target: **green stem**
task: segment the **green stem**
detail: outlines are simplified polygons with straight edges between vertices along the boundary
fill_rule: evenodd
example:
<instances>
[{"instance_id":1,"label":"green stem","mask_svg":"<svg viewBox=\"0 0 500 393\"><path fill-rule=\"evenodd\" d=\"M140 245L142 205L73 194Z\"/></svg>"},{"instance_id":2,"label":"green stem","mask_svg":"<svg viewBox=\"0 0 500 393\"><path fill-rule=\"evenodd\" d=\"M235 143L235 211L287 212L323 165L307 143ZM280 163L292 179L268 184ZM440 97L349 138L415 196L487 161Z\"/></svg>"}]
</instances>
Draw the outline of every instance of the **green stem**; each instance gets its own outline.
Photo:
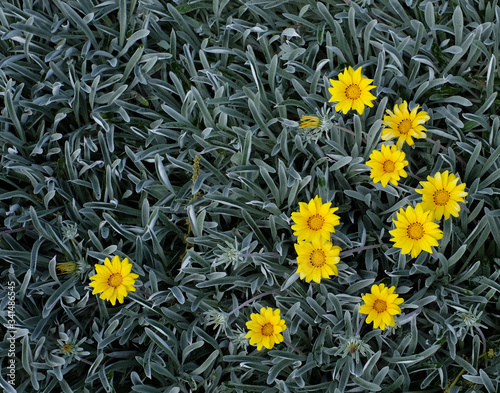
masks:
<instances>
[{"instance_id":1,"label":"green stem","mask_svg":"<svg viewBox=\"0 0 500 393\"><path fill-rule=\"evenodd\" d=\"M444 391L444 393L449 393L452 387L455 386L458 381L465 371L467 371L464 369L466 368L462 369L458 375L450 385L448 385ZM485 352L479 356L478 359L479 360L489 355L487 354L489 353ZM485 348L484 348L485 350L487 349ZM483 336L484 338L484 335Z\"/></svg>"},{"instance_id":2,"label":"green stem","mask_svg":"<svg viewBox=\"0 0 500 393\"><path fill-rule=\"evenodd\" d=\"M459 379L463 374L466 370L464 369L462 369L458 375L451 384L447 386L447 387L444 391L444 393L449 393L449 392L453 386L457 383ZM485 353L481 354L478 359L484 358L484 357L488 355L486 351Z\"/></svg>"},{"instance_id":3,"label":"green stem","mask_svg":"<svg viewBox=\"0 0 500 393\"><path fill-rule=\"evenodd\" d=\"M466 370L464 369L462 369L458 375L454 380L444 391L444 393L449 393L449 392L454 385L455 387L455 385Z\"/></svg>"}]
</instances>

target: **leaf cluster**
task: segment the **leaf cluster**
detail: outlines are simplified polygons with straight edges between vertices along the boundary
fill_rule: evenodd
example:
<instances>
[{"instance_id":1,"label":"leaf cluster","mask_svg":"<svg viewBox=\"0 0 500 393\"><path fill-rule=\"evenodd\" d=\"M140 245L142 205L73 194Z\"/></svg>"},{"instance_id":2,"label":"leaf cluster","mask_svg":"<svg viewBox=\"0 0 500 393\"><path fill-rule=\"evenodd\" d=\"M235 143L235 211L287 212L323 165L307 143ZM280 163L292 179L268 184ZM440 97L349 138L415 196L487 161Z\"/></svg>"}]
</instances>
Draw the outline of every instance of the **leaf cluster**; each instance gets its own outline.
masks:
<instances>
[{"instance_id":1,"label":"leaf cluster","mask_svg":"<svg viewBox=\"0 0 500 393\"><path fill-rule=\"evenodd\" d=\"M499 382L500 132L499 100L500 8L496 0L431 1L427 0L333 1L286 0L210 1L117 0L113 1L3 0L0 9L0 209L2 231L0 239L0 320L6 324L7 281L16 282L16 392L111 392L126 389L136 392L296 392L401 391L496 392ZM459 218L443 222L444 236L435 252L410 260L389 244L391 219L399 208L418 199L417 182L442 169L458 174L470 193ZM316 285L297 280L290 214L316 194L338 207L342 225L335 232L335 243L343 248L338 277ZM432 118L426 125L430 139L406 151L410 176L397 187L373 185L365 161L379 143L383 113L403 100L423 106ZM338 116L336 125L351 130L352 134L334 126L314 144L304 138L297 128L300 116L325 110L329 80L348 66L362 66L365 75L373 79L379 101L362 116ZM124 305L113 308L90 292L87 279L94 265L115 254L133 261L138 292L129 294ZM383 333L365 324L358 312L362 294L381 281L396 286L406 305L395 329ZM260 353L241 339L249 314L262 306L280 307L288 328L284 337L294 348L282 345ZM60 331L74 332L78 327L86 354L80 362L55 353ZM79 261L89 270L81 276L57 276L57 262ZM344 344L355 337L370 347L356 358ZM0 384L7 392L13 391L1 373ZM5 354L9 344L3 340L0 349Z\"/></svg>"}]
</instances>

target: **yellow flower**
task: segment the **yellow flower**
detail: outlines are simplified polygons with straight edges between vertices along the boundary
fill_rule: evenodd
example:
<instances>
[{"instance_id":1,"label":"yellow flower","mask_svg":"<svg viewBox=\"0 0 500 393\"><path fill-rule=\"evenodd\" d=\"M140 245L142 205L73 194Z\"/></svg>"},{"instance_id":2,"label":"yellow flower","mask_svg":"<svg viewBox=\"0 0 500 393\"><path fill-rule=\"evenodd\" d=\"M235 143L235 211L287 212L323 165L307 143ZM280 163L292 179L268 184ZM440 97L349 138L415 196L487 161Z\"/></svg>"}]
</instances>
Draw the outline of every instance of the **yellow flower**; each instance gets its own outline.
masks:
<instances>
[{"instance_id":1,"label":"yellow flower","mask_svg":"<svg viewBox=\"0 0 500 393\"><path fill-rule=\"evenodd\" d=\"M319 117L315 116L307 116L305 115L301 117L300 122L299 128L303 129L308 128L316 128L320 127L321 123L321 119Z\"/></svg>"},{"instance_id":2,"label":"yellow flower","mask_svg":"<svg viewBox=\"0 0 500 393\"><path fill-rule=\"evenodd\" d=\"M331 232L335 232L334 227L340 223L340 217L333 213L339 209L337 208L330 208L331 202L322 204L322 198L315 196L309 203L299 202L300 210L299 212L292 212L291 217L297 225L292 225L291 227L299 241L302 240L308 241L324 239L325 240L330 240Z\"/></svg>"},{"instance_id":3,"label":"yellow flower","mask_svg":"<svg viewBox=\"0 0 500 393\"><path fill-rule=\"evenodd\" d=\"M257 344L257 350L261 350L263 346L268 349L272 349L275 344L281 343L284 339L281 333L286 329L285 320L281 319L280 314L280 309L273 310L271 307L261 307L260 314L252 313L250 317L252 319L246 323L247 328L250 330L245 337L250 339L250 344L252 345Z\"/></svg>"},{"instance_id":4,"label":"yellow flower","mask_svg":"<svg viewBox=\"0 0 500 393\"><path fill-rule=\"evenodd\" d=\"M407 173L403 168L408 165L408 161L405 160L405 153L400 150L394 145L390 146L386 145L382 145L381 150L374 150L370 156L370 160L366 162L366 165L372 168L370 177L373 179L374 183L381 182L383 187L386 187L389 182L396 186L401 177L407 177Z\"/></svg>"},{"instance_id":5,"label":"yellow flower","mask_svg":"<svg viewBox=\"0 0 500 393\"><path fill-rule=\"evenodd\" d=\"M56 269L60 271L59 272L58 275L69 274L71 274L77 272L78 268L78 264L75 262L60 262L56 264Z\"/></svg>"},{"instance_id":6,"label":"yellow flower","mask_svg":"<svg viewBox=\"0 0 500 393\"><path fill-rule=\"evenodd\" d=\"M370 324L373 320L373 328L379 328L384 331L386 326L394 326L395 324L394 315L401 313L399 305L405 301L394 293L395 287L393 286L389 288L382 284L371 286L371 293L365 294L362 298L365 303L360 308L359 313L363 314L367 314L366 322Z\"/></svg>"},{"instance_id":7,"label":"yellow flower","mask_svg":"<svg viewBox=\"0 0 500 393\"><path fill-rule=\"evenodd\" d=\"M298 255L297 258L298 267L297 271L300 275L300 279L304 279L308 283L312 280L319 284L322 278L329 278L333 275L338 275L338 270L335 265L340 261L339 255L341 248L337 246L333 246L331 242L327 240L318 240L316 239L311 242L300 241L295 245L295 249Z\"/></svg>"},{"instance_id":8,"label":"yellow flower","mask_svg":"<svg viewBox=\"0 0 500 393\"><path fill-rule=\"evenodd\" d=\"M394 237L389 240L395 242L394 247L401 248L403 254L411 253L412 258L417 257L421 251L432 253L431 246L438 246L438 240L443 237L443 232L439 229L439 225L435 223L430 212L422 209L421 204L417 204L415 209L409 205L405 211L402 207L397 214L397 220L393 219L396 228L388 232Z\"/></svg>"},{"instance_id":9,"label":"yellow flower","mask_svg":"<svg viewBox=\"0 0 500 393\"><path fill-rule=\"evenodd\" d=\"M58 271L57 275L74 275L82 277L86 274L90 267L86 262L82 261L75 262L59 262L56 264L56 268Z\"/></svg>"},{"instance_id":10,"label":"yellow flower","mask_svg":"<svg viewBox=\"0 0 500 393\"><path fill-rule=\"evenodd\" d=\"M445 220L449 219L451 214L456 218L461 210L459 202L465 202L464 197L469 194L464 191L466 184L464 183L457 185L459 179L453 174L446 171L442 173L438 172L433 177L427 176L427 182L424 181L420 182L423 188L414 190L418 193L422 194L422 209L430 211L434 219L439 220L444 216Z\"/></svg>"},{"instance_id":11,"label":"yellow flower","mask_svg":"<svg viewBox=\"0 0 500 393\"><path fill-rule=\"evenodd\" d=\"M342 111L345 115L350 109L357 110L360 115L362 114L366 106L373 107L372 101L376 99L376 97L370 93L370 90L377 87L369 84L374 80L361 76L362 67L360 67L355 70L351 67L345 68L344 73L339 73L337 81L330 79L330 82L333 87L328 89L332 96L328 102L338 102L335 107L336 112Z\"/></svg>"},{"instance_id":12,"label":"yellow flower","mask_svg":"<svg viewBox=\"0 0 500 393\"><path fill-rule=\"evenodd\" d=\"M66 354L70 354L72 352L73 348L74 347L70 344L64 344L62 347L62 351Z\"/></svg>"},{"instance_id":13,"label":"yellow flower","mask_svg":"<svg viewBox=\"0 0 500 393\"><path fill-rule=\"evenodd\" d=\"M133 285L135 281L139 276L135 273L131 273L132 265L126 257L122 262L119 257L115 256L111 261L107 258L105 260L103 265L95 265L95 267L97 274L91 277L90 280L95 280L89 284L94 288L92 294L102 293L99 298L111 301L112 305L115 305L117 298L120 303L123 303L124 297L126 297L128 293L136 290Z\"/></svg>"},{"instance_id":14,"label":"yellow flower","mask_svg":"<svg viewBox=\"0 0 500 393\"><path fill-rule=\"evenodd\" d=\"M399 138L397 142L397 146L400 150L405 142L411 146L415 145L412 138L426 138L426 133L424 132L428 129L421 125L431 118L426 111L417 112L420 106L418 105L409 113L407 101L403 101L402 104L394 106L394 112L387 110L388 115L384 116L383 124L389 127L382 130L382 140L386 141L395 138Z\"/></svg>"}]
</instances>

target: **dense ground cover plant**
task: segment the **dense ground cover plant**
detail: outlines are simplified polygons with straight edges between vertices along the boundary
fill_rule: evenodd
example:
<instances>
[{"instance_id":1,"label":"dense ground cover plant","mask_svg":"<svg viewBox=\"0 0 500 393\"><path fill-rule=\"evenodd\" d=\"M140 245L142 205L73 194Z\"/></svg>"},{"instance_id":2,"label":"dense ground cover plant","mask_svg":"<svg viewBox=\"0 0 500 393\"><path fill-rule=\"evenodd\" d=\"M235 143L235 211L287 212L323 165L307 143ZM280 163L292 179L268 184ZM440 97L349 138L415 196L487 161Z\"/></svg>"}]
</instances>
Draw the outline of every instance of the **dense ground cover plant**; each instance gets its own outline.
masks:
<instances>
[{"instance_id":1,"label":"dense ground cover plant","mask_svg":"<svg viewBox=\"0 0 500 393\"><path fill-rule=\"evenodd\" d=\"M250 392L357 391L496 392L499 386L500 128L499 104L500 8L497 0L315 1L302 0L202 1L124 0L103 1L3 0L0 9L0 93L3 104L0 116L1 320L5 327L15 311L15 375L17 392L121 392ZM292 214L317 197L340 218L313 250L340 248L334 271L316 276L298 273L296 245L306 241L294 235ZM438 172L457 176L439 224L438 244L418 243L421 250L393 247L401 210L428 218L421 206ZM407 162L395 183L376 182L367 163L383 145L397 145L402 154L390 156ZM341 80L360 84L344 98L365 101L350 106L335 89ZM7 379L8 356L1 362L0 385L8 392L15 392ZM410 131L410 120L415 133L403 144L395 131ZM418 239L418 217L411 213L413 228L405 233ZM0 345L2 354L10 349L7 333ZM121 264L105 272L105 258ZM346 80L349 67L363 72ZM271 308L274 316L255 317ZM15 307L10 304L10 293L15 291ZM326 263L318 253L313 263Z\"/></svg>"}]
</instances>

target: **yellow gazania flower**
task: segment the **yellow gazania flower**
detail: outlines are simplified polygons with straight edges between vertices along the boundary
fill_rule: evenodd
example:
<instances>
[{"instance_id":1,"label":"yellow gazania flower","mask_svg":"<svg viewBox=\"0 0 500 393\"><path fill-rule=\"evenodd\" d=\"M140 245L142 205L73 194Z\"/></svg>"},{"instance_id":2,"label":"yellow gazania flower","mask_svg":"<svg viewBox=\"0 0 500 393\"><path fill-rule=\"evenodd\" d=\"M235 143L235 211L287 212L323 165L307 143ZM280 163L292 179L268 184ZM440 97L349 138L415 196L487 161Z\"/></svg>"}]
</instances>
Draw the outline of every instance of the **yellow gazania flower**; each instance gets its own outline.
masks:
<instances>
[{"instance_id":1,"label":"yellow gazania flower","mask_svg":"<svg viewBox=\"0 0 500 393\"><path fill-rule=\"evenodd\" d=\"M260 314L252 313L250 317L252 319L246 323L247 328L250 330L245 337L250 339L250 344L252 345L257 344L257 350L261 350L263 346L268 349L272 349L275 344L281 343L284 339L281 333L286 329L285 320L281 319L280 314L280 309L273 310L271 307L261 307Z\"/></svg>"},{"instance_id":2,"label":"yellow gazania flower","mask_svg":"<svg viewBox=\"0 0 500 393\"><path fill-rule=\"evenodd\" d=\"M305 115L301 117L300 122L299 128L303 129L310 128L316 128L320 127L321 123L321 119L319 117L315 116L307 116Z\"/></svg>"},{"instance_id":3,"label":"yellow gazania flower","mask_svg":"<svg viewBox=\"0 0 500 393\"><path fill-rule=\"evenodd\" d=\"M444 216L445 220L449 219L451 214L456 218L461 210L459 202L465 202L464 197L469 194L464 191L466 184L464 183L457 185L459 178L447 170L443 173L437 172L434 177L428 176L426 181L419 182L423 188L414 190L418 193L422 194L422 201L421 205L423 210L429 210L432 214L434 219L439 220Z\"/></svg>"},{"instance_id":4,"label":"yellow gazania flower","mask_svg":"<svg viewBox=\"0 0 500 393\"><path fill-rule=\"evenodd\" d=\"M402 207L397 214L397 220L393 219L396 228L388 232L394 237L389 240L395 242L394 247L401 248L403 254L411 253L412 258L417 257L421 251L432 253L431 246L438 246L438 240L443 237L443 232L439 229L439 225L435 223L430 212L422 209L421 204L417 204L415 209L409 205L405 211Z\"/></svg>"},{"instance_id":5,"label":"yellow gazania flower","mask_svg":"<svg viewBox=\"0 0 500 393\"><path fill-rule=\"evenodd\" d=\"M329 278L333 275L338 275L338 270L336 265L340 260L339 254L341 250L341 248L337 246L333 246L331 242L327 240L313 240L312 242L300 241L294 245L296 251L298 255L297 258L298 267L297 271L300 275L300 279L304 279L308 283L312 280L319 284L322 278Z\"/></svg>"},{"instance_id":6,"label":"yellow gazania flower","mask_svg":"<svg viewBox=\"0 0 500 393\"><path fill-rule=\"evenodd\" d=\"M426 133L424 132L428 129L421 125L431 118L426 111L417 112L420 107L418 104L411 112L409 112L407 102L404 100L402 104L394 106L394 112L387 110L388 115L384 116L383 124L389 127L382 130L382 140L386 141L395 138L399 138L397 142L397 146L400 150L404 143L408 143L408 145L413 146L414 142L412 138L426 138Z\"/></svg>"},{"instance_id":7,"label":"yellow gazania flower","mask_svg":"<svg viewBox=\"0 0 500 393\"><path fill-rule=\"evenodd\" d=\"M91 277L90 280L95 280L88 285L94 287L92 294L102 293L100 296L101 299L112 301L111 302L114 307L117 299L121 304L128 293L136 290L133 285L135 281L139 276L135 273L131 273L132 265L126 257L122 262L119 257L115 256L111 261L107 258L105 260L103 265L95 265L95 267L97 274Z\"/></svg>"},{"instance_id":8,"label":"yellow gazania flower","mask_svg":"<svg viewBox=\"0 0 500 393\"><path fill-rule=\"evenodd\" d=\"M291 226L291 227L299 241L302 240L308 241L324 239L325 240L330 240L331 232L335 232L334 227L340 223L340 217L333 213L339 209L337 208L330 208L331 202L322 204L322 198L315 196L309 203L299 202L300 210L299 212L292 212L291 217L296 224Z\"/></svg>"},{"instance_id":9,"label":"yellow gazania flower","mask_svg":"<svg viewBox=\"0 0 500 393\"><path fill-rule=\"evenodd\" d=\"M382 284L371 286L371 293L365 294L362 298L365 303L360 308L359 313L363 314L367 314L366 322L370 324L373 320L373 328L379 328L384 331L386 326L394 326L395 324L394 315L401 313L399 305L405 301L394 293L395 287L393 286L389 288Z\"/></svg>"},{"instance_id":10,"label":"yellow gazania flower","mask_svg":"<svg viewBox=\"0 0 500 393\"><path fill-rule=\"evenodd\" d=\"M370 101L376 100L375 96L369 91L377 86L369 85L374 79L369 79L361 75L362 67L360 67L355 70L351 67L345 68L344 73L339 73L337 81L330 79L330 82L333 87L328 89L332 96L328 102L338 102L335 107L336 112L342 111L345 115L352 107L353 110L357 110L360 115L362 114L366 106L373 107L374 104Z\"/></svg>"},{"instance_id":11,"label":"yellow gazania flower","mask_svg":"<svg viewBox=\"0 0 500 393\"><path fill-rule=\"evenodd\" d=\"M389 182L396 186L401 177L407 177L407 173L403 168L408 165L408 161L405 160L405 153L400 150L394 145L390 146L386 145L382 145L381 150L374 150L370 156L369 155L370 160L366 162L366 165L372 168L370 177L373 179L374 183L381 182L383 187L386 187Z\"/></svg>"},{"instance_id":12,"label":"yellow gazania flower","mask_svg":"<svg viewBox=\"0 0 500 393\"><path fill-rule=\"evenodd\" d=\"M75 262L60 262L56 264L56 268L59 272L58 275L69 274L71 274L77 272L79 267L77 263Z\"/></svg>"},{"instance_id":13,"label":"yellow gazania flower","mask_svg":"<svg viewBox=\"0 0 500 393\"><path fill-rule=\"evenodd\" d=\"M72 352L73 348L74 347L70 344L64 344L61 349L62 349L62 351L66 354L70 354Z\"/></svg>"},{"instance_id":14,"label":"yellow gazania flower","mask_svg":"<svg viewBox=\"0 0 500 393\"><path fill-rule=\"evenodd\" d=\"M86 262L80 261L74 262L59 262L55 265L59 275L73 275L80 276L86 275L87 271L88 271L89 267Z\"/></svg>"}]
</instances>

